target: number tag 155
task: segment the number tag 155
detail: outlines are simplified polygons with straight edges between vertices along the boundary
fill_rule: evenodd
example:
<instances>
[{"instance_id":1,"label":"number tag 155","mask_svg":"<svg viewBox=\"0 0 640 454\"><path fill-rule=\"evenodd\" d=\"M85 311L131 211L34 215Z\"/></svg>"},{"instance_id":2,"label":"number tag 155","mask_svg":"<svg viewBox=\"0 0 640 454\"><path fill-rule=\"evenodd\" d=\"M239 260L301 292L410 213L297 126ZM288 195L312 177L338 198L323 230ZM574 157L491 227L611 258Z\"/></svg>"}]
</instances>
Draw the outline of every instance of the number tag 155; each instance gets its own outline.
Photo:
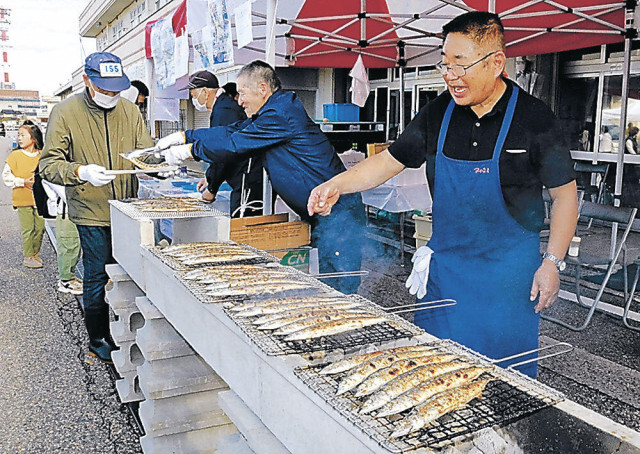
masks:
<instances>
[{"instance_id":1,"label":"number tag 155","mask_svg":"<svg viewBox=\"0 0 640 454\"><path fill-rule=\"evenodd\" d=\"M99 67L100 69L100 77L121 77L123 74L122 67L120 63L110 62L112 63L100 63Z\"/></svg>"}]
</instances>

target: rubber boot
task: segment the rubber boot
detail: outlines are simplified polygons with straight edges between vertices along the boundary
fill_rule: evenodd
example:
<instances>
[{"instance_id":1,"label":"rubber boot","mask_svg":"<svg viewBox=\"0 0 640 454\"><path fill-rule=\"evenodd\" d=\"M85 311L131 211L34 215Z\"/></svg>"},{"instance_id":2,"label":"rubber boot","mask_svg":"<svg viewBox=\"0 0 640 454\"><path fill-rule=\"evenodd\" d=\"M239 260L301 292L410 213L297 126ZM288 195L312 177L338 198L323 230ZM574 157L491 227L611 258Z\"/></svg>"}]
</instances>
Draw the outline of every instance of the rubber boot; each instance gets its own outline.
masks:
<instances>
[{"instance_id":1,"label":"rubber boot","mask_svg":"<svg viewBox=\"0 0 640 454\"><path fill-rule=\"evenodd\" d=\"M109 326L108 307L99 309L85 309L85 322L89 338L89 349L90 355L96 357L101 361L112 365L111 353L115 348L109 334Z\"/></svg>"}]
</instances>

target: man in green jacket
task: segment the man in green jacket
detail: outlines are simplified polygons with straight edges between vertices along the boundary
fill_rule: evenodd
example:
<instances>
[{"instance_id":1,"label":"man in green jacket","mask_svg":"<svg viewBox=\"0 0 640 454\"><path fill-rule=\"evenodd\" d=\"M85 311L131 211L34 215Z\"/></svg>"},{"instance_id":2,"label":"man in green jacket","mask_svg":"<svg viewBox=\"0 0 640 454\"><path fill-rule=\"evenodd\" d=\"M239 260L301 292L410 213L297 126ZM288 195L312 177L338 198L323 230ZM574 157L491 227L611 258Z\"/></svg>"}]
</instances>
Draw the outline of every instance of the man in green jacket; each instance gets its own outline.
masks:
<instances>
[{"instance_id":1,"label":"man in green jacket","mask_svg":"<svg viewBox=\"0 0 640 454\"><path fill-rule=\"evenodd\" d=\"M132 169L131 163L121 157L120 153L154 146L137 106L125 99L120 99L120 93L131 85L123 71L120 58L107 52L97 52L88 56L85 62L84 80L86 87L85 92L69 97L54 107L49 118L45 144L39 166L40 172L44 179L53 183L66 186L69 217L77 226L83 254L84 275L83 304L85 311L85 321L90 341L89 348L91 354L106 362L111 362L111 352L115 347L110 335L108 307L105 302L105 286L108 280L104 265L113 262L111 251L110 211L108 200L135 197L137 193L137 180L135 175L110 175L107 170Z\"/></svg>"}]
</instances>

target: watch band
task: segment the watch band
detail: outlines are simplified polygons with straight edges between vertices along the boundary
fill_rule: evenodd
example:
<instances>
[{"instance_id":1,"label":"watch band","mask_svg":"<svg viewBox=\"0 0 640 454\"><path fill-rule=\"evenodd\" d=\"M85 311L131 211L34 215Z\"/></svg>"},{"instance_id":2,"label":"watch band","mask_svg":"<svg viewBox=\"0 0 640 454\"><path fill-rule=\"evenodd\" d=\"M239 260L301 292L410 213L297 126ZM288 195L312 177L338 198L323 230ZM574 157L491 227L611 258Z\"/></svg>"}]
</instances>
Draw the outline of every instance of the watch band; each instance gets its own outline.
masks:
<instances>
[{"instance_id":1,"label":"watch band","mask_svg":"<svg viewBox=\"0 0 640 454\"><path fill-rule=\"evenodd\" d=\"M543 255L543 259L547 259L554 263L555 265L559 271L563 271L566 267L566 263L562 260L552 254L546 251Z\"/></svg>"}]
</instances>

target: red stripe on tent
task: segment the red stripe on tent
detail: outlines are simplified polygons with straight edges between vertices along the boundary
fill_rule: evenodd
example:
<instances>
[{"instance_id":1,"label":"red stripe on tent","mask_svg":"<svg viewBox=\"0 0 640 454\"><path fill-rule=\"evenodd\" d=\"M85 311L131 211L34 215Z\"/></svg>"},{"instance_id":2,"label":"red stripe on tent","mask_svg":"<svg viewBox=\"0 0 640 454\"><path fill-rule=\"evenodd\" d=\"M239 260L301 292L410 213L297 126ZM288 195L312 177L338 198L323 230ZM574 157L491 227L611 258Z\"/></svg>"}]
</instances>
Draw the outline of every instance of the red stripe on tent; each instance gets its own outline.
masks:
<instances>
[{"instance_id":1,"label":"red stripe on tent","mask_svg":"<svg viewBox=\"0 0 640 454\"><path fill-rule=\"evenodd\" d=\"M393 67L397 58L397 50L395 46L385 47L365 47L361 49L357 44L340 44L332 43L333 45L317 44L307 51L312 54L333 51L337 51L323 55L298 55L294 66L314 67L351 68L355 63L360 49L364 52L379 55L393 59L395 61L390 61L363 55L364 66L368 68ZM348 15L354 18L360 13L360 2L349 1L341 2L329 2L325 0L307 0L299 12L297 19L318 18L329 16L337 16ZM306 22L303 24L329 33L348 23L351 19L338 19ZM367 40L393 27L392 25L368 18L366 22L366 35ZM386 0L370 0L366 2L366 13L389 14ZM360 40L360 20L339 32L339 35L356 40ZM302 35L316 38L324 35L294 25L291 29L291 35ZM294 47L295 51L300 51L313 42L311 40L296 38ZM399 39L395 31L386 35L383 39ZM337 49L334 45L345 47L352 47L352 52Z\"/></svg>"},{"instance_id":2,"label":"red stripe on tent","mask_svg":"<svg viewBox=\"0 0 640 454\"><path fill-rule=\"evenodd\" d=\"M507 53L509 57L557 52L590 47L624 41L624 36L620 33L605 25L584 19L570 11L564 13L517 18L502 17L507 45ZM611 8L605 5L605 0L555 0L560 4L570 8L594 6L602 6L602 8L591 10L585 13L624 28L624 7L612 12L601 14ZM572 25L562 28L568 30L582 30L607 31L607 34L599 33L587 33L578 31L568 32L546 32L531 39L521 40L540 32L509 30L513 27L529 27L546 29L561 26L572 21L579 21ZM560 10L545 3L539 3L520 10L513 14L539 13ZM500 14L517 6L524 2L516 0L502 0L496 2L496 12ZM488 10L487 0L465 0L466 5L478 10Z\"/></svg>"}]
</instances>

